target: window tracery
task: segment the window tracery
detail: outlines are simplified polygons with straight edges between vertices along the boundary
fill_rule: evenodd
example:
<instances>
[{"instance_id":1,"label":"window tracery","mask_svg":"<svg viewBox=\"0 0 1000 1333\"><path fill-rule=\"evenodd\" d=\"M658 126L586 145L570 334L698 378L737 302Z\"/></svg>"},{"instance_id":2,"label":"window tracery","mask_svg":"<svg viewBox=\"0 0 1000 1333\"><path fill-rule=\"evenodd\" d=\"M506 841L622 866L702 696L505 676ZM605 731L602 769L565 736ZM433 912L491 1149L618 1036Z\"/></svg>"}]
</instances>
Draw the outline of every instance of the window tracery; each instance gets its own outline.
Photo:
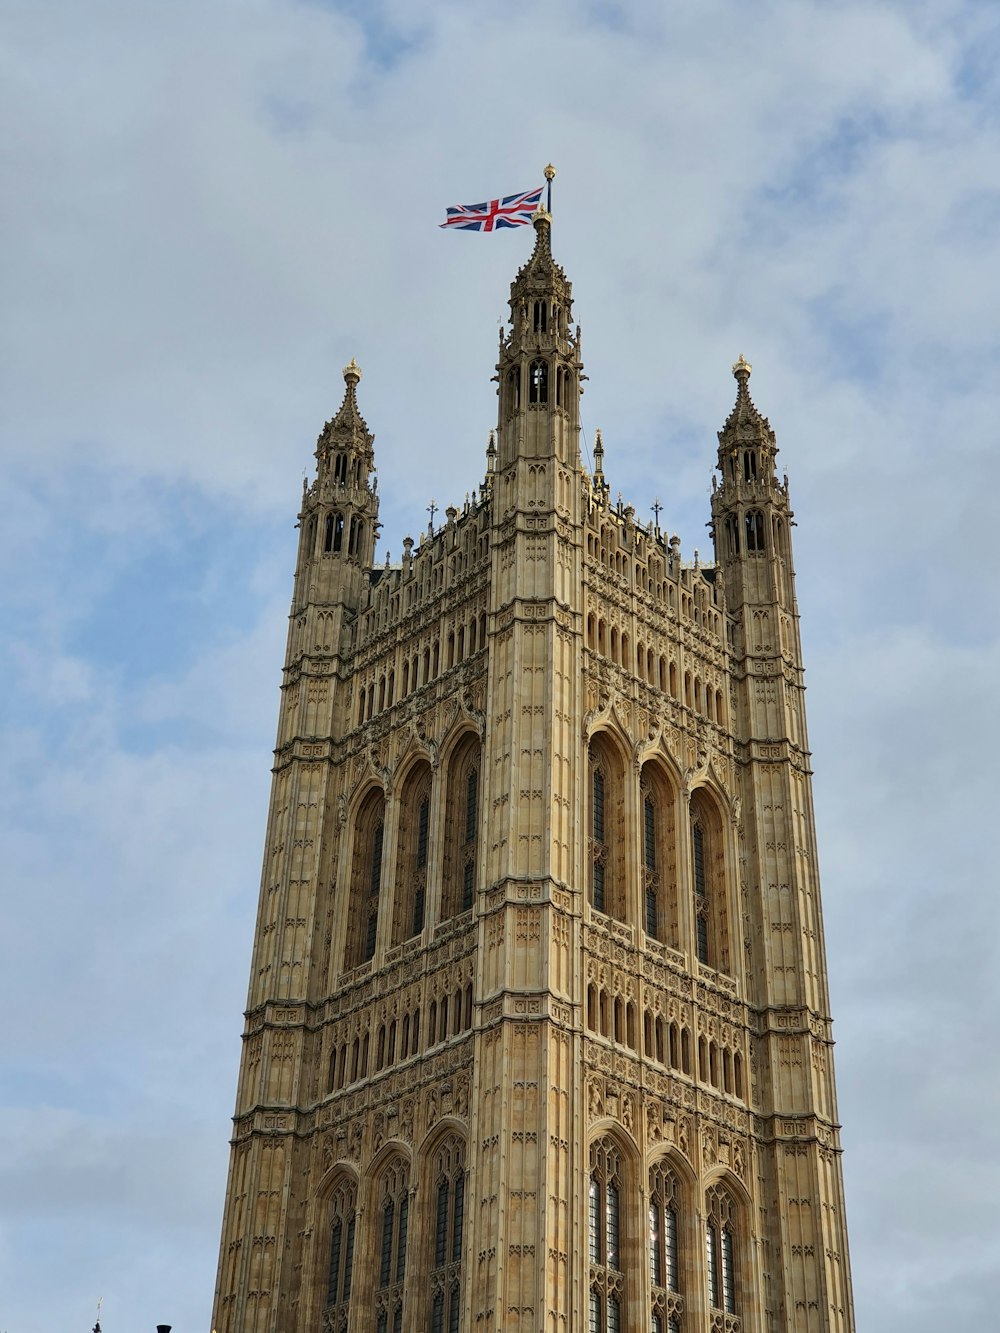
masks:
<instances>
[{"instance_id":1,"label":"window tracery","mask_svg":"<svg viewBox=\"0 0 1000 1333\"><path fill-rule=\"evenodd\" d=\"M352 1287L356 1223L356 1188L353 1182L343 1181L334 1192L330 1205L330 1239L327 1262L324 1329L331 1333L346 1333Z\"/></svg>"},{"instance_id":2,"label":"window tracery","mask_svg":"<svg viewBox=\"0 0 1000 1333\"><path fill-rule=\"evenodd\" d=\"M683 1226L680 1189L678 1180L665 1161L653 1165L649 1180L648 1241L650 1282L654 1320L658 1318L660 1329L681 1330L684 1310L681 1241Z\"/></svg>"},{"instance_id":3,"label":"window tracery","mask_svg":"<svg viewBox=\"0 0 1000 1333\"><path fill-rule=\"evenodd\" d=\"M434 1208L434 1230L429 1238L432 1248L430 1259L431 1333L456 1333L460 1326L463 1245L465 1212L465 1145L459 1137L450 1134L434 1152L431 1195Z\"/></svg>"},{"instance_id":4,"label":"window tracery","mask_svg":"<svg viewBox=\"0 0 1000 1333\"><path fill-rule=\"evenodd\" d=\"M591 1148L588 1199L588 1247L590 1266L590 1283L589 1306L590 1328L601 1333L620 1333L623 1323L625 1296L625 1281L622 1266L622 1199L625 1194L621 1156L617 1147L608 1136L596 1141Z\"/></svg>"},{"instance_id":5,"label":"window tracery","mask_svg":"<svg viewBox=\"0 0 1000 1333\"><path fill-rule=\"evenodd\" d=\"M445 882L442 909L442 919L448 919L473 907L476 889L480 787L480 745L477 737L471 734L456 747L449 765L447 797Z\"/></svg>"},{"instance_id":6,"label":"window tracery","mask_svg":"<svg viewBox=\"0 0 1000 1333\"><path fill-rule=\"evenodd\" d=\"M392 941L395 945L422 932L425 918L430 838L430 821L432 776L429 764L422 760L413 767L404 784L399 804L398 844Z\"/></svg>"},{"instance_id":7,"label":"window tracery","mask_svg":"<svg viewBox=\"0 0 1000 1333\"><path fill-rule=\"evenodd\" d=\"M693 943L693 953L698 963L721 972L729 971L729 929L722 822L716 804L703 788L692 793L690 808L691 858L695 937Z\"/></svg>"},{"instance_id":8,"label":"window tracery","mask_svg":"<svg viewBox=\"0 0 1000 1333\"><path fill-rule=\"evenodd\" d=\"M409 1223L409 1185L407 1163L398 1155L390 1161L379 1177L376 1208L377 1236L377 1250L376 1285L374 1306L376 1329L396 1333L402 1326Z\"/></svg>"},{"instance_id":9,"label":"window tracery","mask_svg":"<svg viewBox=\"0 0 1000 1333\"><path fill-rule=\"evenodd\" d=\"M356 819L351 879L351 910L348 920L348 938L345 956L345 968L350 969L372 959L375 955L381 887L385 805L384 793L376 788L365 799Z\"/></svg>"},{"instance_id":10,"label":"window tracery","mask_svg":"<svg viewBox=\"0 0 1000 1333\"><path fill-rule=\"evenodd\" d=\"M737 1316L739 1307L737 1263L738 1210L729 1192L723 1186L716 1186L708 1192L706 1203L705 1241L708 1296L710 1308L730 1316ZM740 1325L738 1319L727 1319L724 1327L737 1333Z\"/></svg>"},{"instance_id":11,"label":"window tracery","mask_svg":"<svg viewBox=\"0 0 1000 1333\"><path fill-rule=\"evenodd\" d=\"M660 766L652 761L643 766L640 779L641 815L640 841L642 862L643 915L646 934L672 947L678 945L678 919L675 866L675 791Z\"/></svg>"}]
</instances>

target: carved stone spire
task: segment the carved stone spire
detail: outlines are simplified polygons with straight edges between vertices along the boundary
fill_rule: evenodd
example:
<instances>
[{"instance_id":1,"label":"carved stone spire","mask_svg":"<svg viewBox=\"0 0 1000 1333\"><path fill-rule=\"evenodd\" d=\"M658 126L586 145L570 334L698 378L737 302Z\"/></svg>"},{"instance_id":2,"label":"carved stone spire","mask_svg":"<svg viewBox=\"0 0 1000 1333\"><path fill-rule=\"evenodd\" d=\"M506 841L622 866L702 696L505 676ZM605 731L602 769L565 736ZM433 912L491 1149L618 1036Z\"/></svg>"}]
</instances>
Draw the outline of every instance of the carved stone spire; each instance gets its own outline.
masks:
<instances>
[{"instance_id":1,"label":"carved stone spire","mask_svg":"<svg viewBox=\"0 0 1000 1333\"><path fill-rule=\"evenodd\" d=\"M576 467L578 461L579 402L581 371L579 329L571 330L572 285L553 257L551 245L551 216L542 208L534 214L535 244L531 256L519 270L510 286L510 329L501 340L497 369L499 382L498 459L501 469L517 457L543 458L554 455Z\"/></svg>"},{"instance_id":2,"label":"carved stone spire","mask_svg":"<svg viewBox=\"0 0 1000 1333\"><path fill-rule=\"evenodd\" d=\"M766 462L772 466L777 451L776 438L768 420L758 409L751 398L748 386L753 367L741 354L731 369L738 385L736 401L719 435L719 469L727 478L727 462L734 460L741 450L751 449L756 451L755 463ZM764 469L759 469L752 476L763 475Z\"/></svg>"},{"instance_id":3,"label":"carved stone spire","mask_svg":"<svg viewBox=\"0 0 1000 1333\"><path fill-rule=\"evenodd\" d=\"M317 472L315 481L305 491L300 519L301 534L300 586L295 590L298 598L330 581L329 593L335 586L355 599L360 588L344 577L340 565L346 562L361 571L373 562L375 541L379 530L377 483L373 445L375 438L360 412L357 399L357 388L362 373L354 357L344 369L345 393L338 411L325 425L317 440Z\"/></svg>"},{"instance_id":4,"label":"carved stone spire","mask_svg":"<svg viewBox=\"0 0 1000 1333\"><path fill-rule=\"evenodd\" d=\"M357 385L363 375L353 356L344 370L345 391L343 400L336 414L326 424L318 437L316 455L319 460L328 460L333 449L338 448L364 456L369 464L369 470L373 463L373 448L374 438L359 410L357 399Z\"/></svg>"}]
</instances>

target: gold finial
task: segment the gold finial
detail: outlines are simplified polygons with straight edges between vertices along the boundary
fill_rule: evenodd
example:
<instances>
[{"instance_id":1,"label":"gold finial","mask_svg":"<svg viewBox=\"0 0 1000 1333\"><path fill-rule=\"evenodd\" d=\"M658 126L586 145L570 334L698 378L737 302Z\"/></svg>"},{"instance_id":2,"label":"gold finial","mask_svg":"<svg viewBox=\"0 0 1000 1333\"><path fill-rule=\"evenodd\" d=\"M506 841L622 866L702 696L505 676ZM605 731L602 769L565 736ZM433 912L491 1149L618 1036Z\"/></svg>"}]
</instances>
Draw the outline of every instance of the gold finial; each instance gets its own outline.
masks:
<instances>
[{"instance_id":1,"label":"gold finial","mask_svg":"<svg viewBox=\"0 0 1000 1333\"><path fill-rule=\"evenodd\" d=\"M556 176L556 170L550 162L545 168L543 173L545 178L549 183Z\"/></svg>"},{"instance_id":2,"label":"gold finial","mask_svg":"<svg viewBox=\"0 0 1000 1333\"><path fill-rule=\"evenodd\" d=\"M752 372L752 366L741 353L737 361L732 367L732 372L735 378L739 379L744 378L748 378Z\"/></svg>"},{"instance_id":3,"label":"gold finial","mask_svg":"<svg viewBox=\"0 0 1000 1333\"><path fill-rule=\"evenodd\" d=\"M551 225L552 219L551 213L544 208L539 206L533 215L531 220L533 225L537 228L539 222L546 222Z\"/></svg>"},{"instance_id":4,"label":"gold finial","mask_svg":"<svg viewBox=\"0 0 1000 1333\"><path fill-rule=\"evenodd\" d=\"M353 355L349 363L343 370L343 374L345 381L349 383L357 384L362 376L362 373Z\"/></svg>"}]
</instances>

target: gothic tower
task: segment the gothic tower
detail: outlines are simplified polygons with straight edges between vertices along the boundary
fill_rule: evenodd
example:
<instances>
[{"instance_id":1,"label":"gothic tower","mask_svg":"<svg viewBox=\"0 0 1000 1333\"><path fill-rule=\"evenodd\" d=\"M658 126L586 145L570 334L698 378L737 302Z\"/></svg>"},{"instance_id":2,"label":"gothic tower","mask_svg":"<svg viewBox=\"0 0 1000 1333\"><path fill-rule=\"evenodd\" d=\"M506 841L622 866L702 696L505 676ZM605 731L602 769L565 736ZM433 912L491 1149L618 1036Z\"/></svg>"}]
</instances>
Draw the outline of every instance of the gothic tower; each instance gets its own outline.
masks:
<instances>
[{"instance_id":1,"label":"gothic tower","mask_svg":"<svg viewBox=\"0 0 1000 1333\"><path fill-rule=\"evenodd\" d=\"M374 565L378 507L372 438L357 406L358 367L347 367L344 403L318 439L316 480L305 489L215 1307L218 1333L808 1333L851 1333L853 1326L787 488L774 474L775 435L748 395L749 364L736 363L737 401L721 433L712 506L715 563L684 560L679 543L610 498L599 436L591 475L579 457L580 331L572 325L572 287L551 254L551 218L538 212L533 253L514 279L497 368L499 417L479 490L393 565Z\"/></svg>"}]
</instances>

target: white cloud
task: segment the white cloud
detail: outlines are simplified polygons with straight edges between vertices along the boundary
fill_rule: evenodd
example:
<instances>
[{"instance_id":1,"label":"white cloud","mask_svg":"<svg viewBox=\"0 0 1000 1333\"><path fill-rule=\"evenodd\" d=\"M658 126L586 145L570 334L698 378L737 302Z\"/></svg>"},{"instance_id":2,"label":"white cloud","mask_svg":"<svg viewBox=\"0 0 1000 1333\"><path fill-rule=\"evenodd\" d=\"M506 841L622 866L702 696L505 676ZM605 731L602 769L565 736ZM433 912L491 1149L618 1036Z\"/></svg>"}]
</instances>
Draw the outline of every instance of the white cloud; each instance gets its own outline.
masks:
<instances>
[{"instance_id":1,"label":"white cloud","mask_svg":"<svg viewBox=\"0 0 1000 1333\"><path fill-rule=\"evenodd\" d=\"M365 369L361 405L376 434L388 548L478 481L492 419L496 321L530 237L444 235L433 228L445 205L527 185L555 161L555 251L574 281L588 373L584 426L604 428L610 481L641 509L659 494L687 552L702 548L714 435L732 403L728 366L741 350L754 362L753 395L774 423L792 484L839 1062L859 1325L886 1331L984 1327L996 1300L998 1235L985 1188L996 1163L992 1034L997 1015L995 838L997 597L991 500L998 334L996 35L992 6L953 0L853 3L539 4L328 5L259 0L161 5L101 1L10 6L0 96L6 124L8 282L3 327L5 520L0 529L6 694L0 717L9 769L0 786L11 909L0 951L17 1020L4 1031L6 1126L24 1153L10 1196L35 1200L25 1243L9 1210L0 1227L1 1320L20 1333L78 1324L90 1314L95 1263L113 1258L115 1328L155 1321L168 1294L175 1328L206 1324L260 849L295 507L314 438L342 394L339 368L354 353ZM91 1241L75 1257L68 1217L93 1190ZM44 1267L54 1236L67 1259L59 1271Z\"/></svg>"}]
</instances>

